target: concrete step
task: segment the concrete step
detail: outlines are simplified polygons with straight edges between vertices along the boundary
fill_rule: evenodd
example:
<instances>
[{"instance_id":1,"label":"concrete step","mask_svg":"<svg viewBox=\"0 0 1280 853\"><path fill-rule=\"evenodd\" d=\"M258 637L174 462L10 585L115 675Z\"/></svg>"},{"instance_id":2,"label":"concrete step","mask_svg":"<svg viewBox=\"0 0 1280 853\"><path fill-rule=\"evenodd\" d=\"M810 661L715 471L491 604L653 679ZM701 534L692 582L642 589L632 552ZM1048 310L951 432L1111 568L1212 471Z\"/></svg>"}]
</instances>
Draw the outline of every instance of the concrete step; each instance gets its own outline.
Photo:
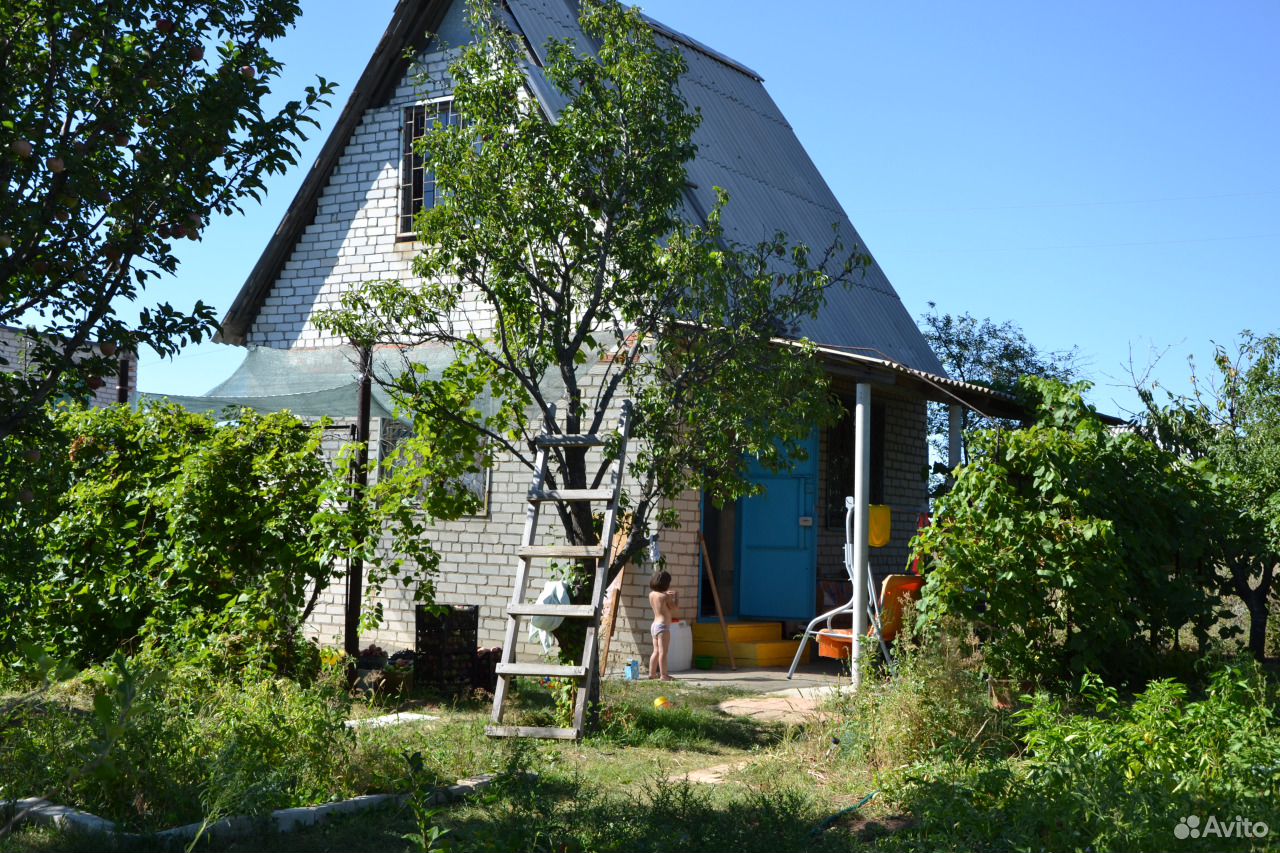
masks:
<instances>
[{"instance_id":1,"label":"concrete step","mask_svg":"<svg viewBox=\"0 0 1280 853\"><path fill-rule=\"evenodd\" d=\"M758 642L731 642L735 662L740 666L767 667L789 665L793 658L799 644L799 640L773 640ZM715 657L718 665L729 665L729 659L724 642L694 641L694 656L710 655Z\"/></svg>"},{"instance_id":2,"label":"concrete step","mask_svg":"<svg viewBox=\"0 0 1280 853\"><path fill-rule=\"evenodd\" d=\"M731 642L763 642L782 640L782 626L780 622L730 622L727 626ZM707 641L723 643L723 636L718 621L693 623L693 634L695 643L699 641Z\"/></svg>"}]
</instances>

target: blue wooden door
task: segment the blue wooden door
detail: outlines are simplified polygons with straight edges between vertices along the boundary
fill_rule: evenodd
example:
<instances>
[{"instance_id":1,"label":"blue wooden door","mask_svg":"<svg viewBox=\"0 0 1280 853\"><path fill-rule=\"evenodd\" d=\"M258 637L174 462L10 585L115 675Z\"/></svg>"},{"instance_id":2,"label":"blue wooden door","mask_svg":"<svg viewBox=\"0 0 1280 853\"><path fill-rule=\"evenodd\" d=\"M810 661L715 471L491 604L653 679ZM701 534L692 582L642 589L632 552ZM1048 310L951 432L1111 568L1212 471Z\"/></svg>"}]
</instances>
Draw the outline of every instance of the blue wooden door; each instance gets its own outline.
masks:
<instances>
[{"instance_id":1,"label":"blue wooden door","mask_svg":"<svg viewBox=\"0 0 1280 853\"><path fill-rule=\"evenodd\" d=\"M772 474L752 463L749 470L750 479L764 487L764 492L738 502L738 613L745 618L808 620L814 615L817 553L815 513L818 469L817 431L805 443L808 459L797 462L791 470Z\"/></svg>"}]
</instances>

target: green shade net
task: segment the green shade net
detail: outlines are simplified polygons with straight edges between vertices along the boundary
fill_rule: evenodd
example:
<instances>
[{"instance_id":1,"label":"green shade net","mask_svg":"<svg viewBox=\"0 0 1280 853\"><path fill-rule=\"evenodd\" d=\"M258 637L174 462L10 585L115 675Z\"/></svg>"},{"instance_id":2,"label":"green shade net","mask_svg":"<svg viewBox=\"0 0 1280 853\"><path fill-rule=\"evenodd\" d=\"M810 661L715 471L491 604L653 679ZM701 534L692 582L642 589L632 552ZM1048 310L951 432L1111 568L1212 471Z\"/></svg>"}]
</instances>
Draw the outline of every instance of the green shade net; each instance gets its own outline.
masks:
<instances>
[{"instance_id":1,"label":"green shade net","mask_svg":"<svg viewBox=\"0 0 1280 853\"><path fill-rule=\"evenodd\" d=\"M288 411L302 417L354 418L358 416L359 382L355 350L348 347L278 349L252 346L241 364L231 376L203 395L139 394L139 401L170 401L194 412L220 412L228 408L248 408L261 413ZM425 366L428 378L438 378L455 357L451 348L438 345L424 345L408 349L384 348L374 352L374 374L386 381L404 372L411 363ZM390 418L394 416L394 404L387 393L375 382L372 389L371 418ZM482 413L489 415L496 411L496 403L487 393L475 403ZM554 395L558 389L543 388Z\"/></svg>"}]
</instances>

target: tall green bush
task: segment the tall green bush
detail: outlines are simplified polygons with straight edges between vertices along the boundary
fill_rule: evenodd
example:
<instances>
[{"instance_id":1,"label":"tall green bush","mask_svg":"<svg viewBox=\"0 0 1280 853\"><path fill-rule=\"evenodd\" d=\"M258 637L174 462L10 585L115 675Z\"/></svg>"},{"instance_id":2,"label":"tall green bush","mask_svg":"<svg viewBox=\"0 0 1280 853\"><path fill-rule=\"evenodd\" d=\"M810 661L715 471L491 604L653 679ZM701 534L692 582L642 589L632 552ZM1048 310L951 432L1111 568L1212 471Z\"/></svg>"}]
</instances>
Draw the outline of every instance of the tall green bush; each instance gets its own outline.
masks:
<instances>
[{"instance_id":1,"label":"tall green bush","mask_svg":"<svg viewBox=\"0 0 1280 853\"><path fill-rule=\"evenodd\" d=\"M1219 345L1213 360L1217 372L1206 377L1191 375L1191 396L1169 394L1165 407L1156 406L1154 387L1137 389L1147 409L1143 428L1164 447L1205 465L1222 497L1217 548L1222 594L1239 597L1249 614L1248 647L1259 660L1276 653L1276 645L1268 640L1271 605L1277 596L1276 569L1280 562L1280 335L1257 335L1245 330L1232 351Z\"/></svg>"},{"instance_id":2,"label":"tall green bush","mask_svg":"<svg viewBox=\"0 0 1280 853\"><path fill-rule=\"evenodd\" d=\"M1215 614L1216 589L1209 557L1216 503L1201 471L1135 434L1105 426L1082 399L1086 384L1071 386L1027 376L1021 386L1025 402L1035 414L1035 422L1021 430L980 432L971 436L972 462L959 470L952 492L938 501L934 524L920 533L912 547L932 567L920 609L931 622L955 615L978 627L989 671L996 676L1045 683L1093 671L1111 680L1141 679L1150 673L1154 654L1177 640L1178 630L1189 625L1202 637Z\"/></svg>"},{"instance_id":3,"label":"tall green bush","mask_svg":"<svg viewBox=\"0 0 1280 853\"><path fill-rule=\"evenodd\" d=\"M280 667L292 668L302 620L358 541L357 524L381 525L382 513L352 519L344 510L350 487L344 465L333 465L320 454L320 430L286 413L258 415L244 409L227 423L169 405L148 405L141 408L61 409L48 413L44 427L0 442L0 535L0 597L13 604L14 617L0 622L0 660L13 658L25 643L33 643L83 665L104 660L119 648L134 652L142 644L190 640L189 648L208 648L210 636L219 635L218 649L233 658L266 654Z\"/></svg>"},{"instance_id":4,"label":"tall green bush","mask_svg":"<svg viewBox=\"0 0 1280 853\"><path fill-rule=\"evenodd\" d=\"M1173 680L1155 680L1130 700L1091 677L1073 703L1041 693L1015 716L1015 729L1025 749L1016 757L988 755L973 763L924 762L884 779L886 796L919 819L911 840L927 840L932 848L966 850L1211 851L1269 849L1280 820L1280 778L1275 759L1280 746L1274 695L1256 664L1220 666L1208 675L1206 696L1193 701L1186 686ZM903 849L919 849L908 841Z\"/></svg>"}]
</instances>

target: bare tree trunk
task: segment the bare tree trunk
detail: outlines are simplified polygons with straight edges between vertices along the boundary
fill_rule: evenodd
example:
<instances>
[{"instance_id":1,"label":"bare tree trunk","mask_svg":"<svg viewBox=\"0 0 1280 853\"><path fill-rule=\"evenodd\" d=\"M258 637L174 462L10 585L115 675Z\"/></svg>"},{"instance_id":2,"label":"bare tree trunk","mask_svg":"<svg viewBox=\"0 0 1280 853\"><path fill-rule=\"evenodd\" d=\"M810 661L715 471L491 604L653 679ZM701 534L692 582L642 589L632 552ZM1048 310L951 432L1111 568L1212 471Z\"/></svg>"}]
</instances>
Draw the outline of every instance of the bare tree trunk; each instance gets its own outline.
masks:
<instances>
[{"instance_id":1,"label":"bare tree trunk","mask_svg":"<svg viewBox=\"0 0 1280 853\"><path fill-rule=\"evenodd\" d=\"M1248 637L1248 648L1259 662L1264 661L1266 656L1266 630L1269 613L1269 599L1274 573L1274 563L1266 565L1256 586L1250 586L1249 581L1252 566L1250 561L1241 560L1230 565L1234 590L1244 603L1250 615L1250 623Z\"/></svg>"},{"instance_id":2,"label":"bare tree trunk","mask_svg":"<svg viewBox=\"0 0 1280 853\"><path fill-rule=\"evenodd\" d=\"M1248 647L1250 651L1259 662L1264 662L1266 654L1266 631L1269 614L1268 595L1259 589L1251 589L1247 594L1241 596L1249 613L1250 619L1248 635Z\"/></svg>"}]
</instances>

